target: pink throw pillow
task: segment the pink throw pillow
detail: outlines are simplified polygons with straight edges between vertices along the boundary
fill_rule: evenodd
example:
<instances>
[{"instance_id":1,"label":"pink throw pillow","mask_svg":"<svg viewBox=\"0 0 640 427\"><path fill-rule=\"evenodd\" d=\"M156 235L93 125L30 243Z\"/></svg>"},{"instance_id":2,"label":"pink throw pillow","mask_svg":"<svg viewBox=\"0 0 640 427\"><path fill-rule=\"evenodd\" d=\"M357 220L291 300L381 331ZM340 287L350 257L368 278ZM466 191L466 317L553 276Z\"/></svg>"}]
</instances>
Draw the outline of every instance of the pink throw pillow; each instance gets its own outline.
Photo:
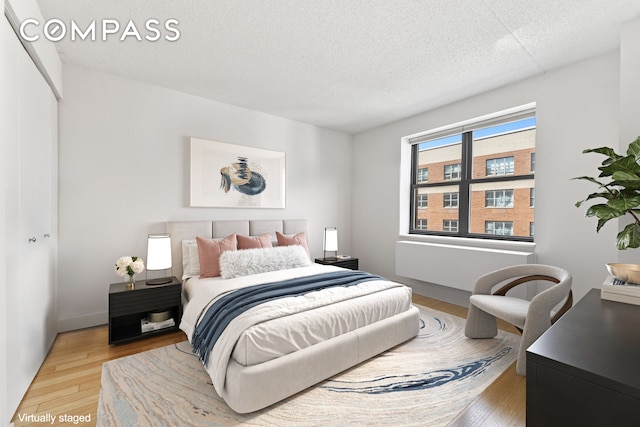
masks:
<instances>
[{"instance_id":1,"label":"pink throw pillow","mask_svg":"<svg viewBox=\"0 0 640 427\"><path fill-rule=\"evenodd\" d=\"M235 251L237 248L237 243L236 234L232 234L220 240L205 239L207 238L196 237L200 267L200 278L216 277L220 275L220 270L219 259L221 254L225 251Z\"/></svg>"},{"instance_id":2,"label":"pink throw pillow","mask_svg":"<svg viewBox=\"0 0 640 427\"><path fill-rule=\"evenodd\" d=\"M237 235L237 249L241 250L243 249L266 248L272 248L271 236L267 233L260 236L251 236Z\"/></svg>"},{"instance_id":3,"label":"pink throw pillow","mask_svg":"<svg viewBox=\"0 0 640 427\"><path fill-rule=\"evenodd\" d=\"M285 235L277 231L276 230L276 234L278 246L286 246L299 245L303 247L306 251L310 257L310 252L308 246L305 232L301 232L294 235Z\"/></svg>"}]
</instances>

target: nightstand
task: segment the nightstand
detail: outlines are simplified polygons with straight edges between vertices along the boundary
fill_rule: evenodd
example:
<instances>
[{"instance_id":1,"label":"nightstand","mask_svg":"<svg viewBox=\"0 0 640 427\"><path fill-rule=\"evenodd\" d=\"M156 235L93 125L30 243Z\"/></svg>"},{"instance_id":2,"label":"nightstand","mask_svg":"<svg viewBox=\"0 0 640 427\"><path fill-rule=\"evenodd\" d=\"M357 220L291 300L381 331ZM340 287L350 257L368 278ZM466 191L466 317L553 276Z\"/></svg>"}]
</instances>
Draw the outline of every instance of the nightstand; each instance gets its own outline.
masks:
<instances>
[{"instance_id":1,"label":"nightstand","mask_svg":"<svg viewBox=\"0 0 640 427\"><path fill-rule=\"evenodd\" d=\"M337 258L316 258L315 263L326 265L332 265L340 267L354 270L358 270L358 258L349 258L343 259Z\"/></svg>"},{"instance_id":2,"label":"nightstand","mask_svg":"<svg viewBox=\"0 0 640 427\"><path fill-rule=\"evenodd\" d=\"M176 277L172 277L172 282L161 285L147 285L145 280L136 281L134 288L128 288L125 282L111 284L109 291L109 326L108 330L109 344L118 344L154 335L165 332L178 330L182 312L181 291L181 283ZM146 332L142 333L142 325L143 319L149 319L149 313L165 312L169 311L169 318L173 318L174 324L168 326L168 322L145 325Z\"/></svg>"}]
</instances>

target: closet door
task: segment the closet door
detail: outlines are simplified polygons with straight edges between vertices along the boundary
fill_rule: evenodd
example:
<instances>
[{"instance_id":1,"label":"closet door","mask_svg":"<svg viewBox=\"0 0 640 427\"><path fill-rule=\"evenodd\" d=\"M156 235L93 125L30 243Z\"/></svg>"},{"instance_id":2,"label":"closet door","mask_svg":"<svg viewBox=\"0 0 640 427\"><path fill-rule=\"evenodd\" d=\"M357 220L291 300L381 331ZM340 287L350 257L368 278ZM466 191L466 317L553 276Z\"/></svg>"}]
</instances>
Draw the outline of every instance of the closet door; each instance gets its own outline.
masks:
<instances>
[{"instance_id":1,"label":"closet door","mask_svg":"<svg viewBox=\"0 0 640 427\"><path fill-rule=\"evenodd\" d=\"M8 327L7 334L7 367L7 396L9 411L13 413L41 365L56 335L55 264L57 241L57 229L55 212L57 192L57 102L48 85L10 28L8 22L3 22L4 42L5 49L2 59L5 73L3 85L7 93L6 134L8 138L2 143L11 144L11 159L4 159L11 169L6 171L6 202L9 207L5 226L7 230L7 265L7 282L6 286Z\"/></svg>"},{"instance_id":2,"label":"closet door","mask_svg":"<svg viewBox=\"0 0 640 427\"><path fill-rule=\"evenodd\" d=\"M21 321L31 334L35 334L40 342L46 343L50 334L57 332L50 330L55 307L54 272L52 240L55 236L52 221L52 185L55 180L52 171L52 131L56 117L52 116L52 106L56 104L55 99L48 85L24 50L19 55L22 81L20 99L20 149L19 172L20 251L21 291L19 302L22 306ZM41 355L34 351L35 354L24 354L25 362L30 369L41 364Z\"/></svg>"}]
</instances>

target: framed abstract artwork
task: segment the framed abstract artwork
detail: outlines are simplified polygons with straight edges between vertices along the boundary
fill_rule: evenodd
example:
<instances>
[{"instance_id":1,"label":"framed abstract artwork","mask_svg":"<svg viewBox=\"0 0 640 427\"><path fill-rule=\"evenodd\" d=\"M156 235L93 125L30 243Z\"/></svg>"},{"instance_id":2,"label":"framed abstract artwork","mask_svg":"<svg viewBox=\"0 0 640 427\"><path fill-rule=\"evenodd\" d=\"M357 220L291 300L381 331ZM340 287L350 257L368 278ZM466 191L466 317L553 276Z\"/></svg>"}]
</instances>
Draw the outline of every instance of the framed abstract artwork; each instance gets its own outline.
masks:
<instances>
[{"instance_id":1,"label":"framed abstract artwork","mask_svg":"<svg viewBox=\"0 0 640 427\"><path fill-rule=\"evenodd\" d=\"M285 153L281 152L201 139L191 137L190 144L190 207L231 207L254 208L285 208Z\"/></svg>"}]
</instances>

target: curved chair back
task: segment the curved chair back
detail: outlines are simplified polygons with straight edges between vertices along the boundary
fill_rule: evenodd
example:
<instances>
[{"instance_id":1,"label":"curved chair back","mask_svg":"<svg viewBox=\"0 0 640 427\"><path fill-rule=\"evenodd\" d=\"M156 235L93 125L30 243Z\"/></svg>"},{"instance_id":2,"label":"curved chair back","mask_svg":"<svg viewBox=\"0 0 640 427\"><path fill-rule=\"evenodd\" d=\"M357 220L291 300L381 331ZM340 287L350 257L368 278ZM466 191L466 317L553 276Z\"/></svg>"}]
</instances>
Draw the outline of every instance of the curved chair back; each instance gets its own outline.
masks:
<instances>
[{"instance_id":1,"label":"curved chair back","mask_svg":"<svg viewBox=\"0 0 640 427\"><path fill-rule=\"evenodd\" d=\"M504 296L509 290L521 284L531 281L544 280L557 284L539 293L532 299L531 303L535 308L543 306L545 300L552 301L556 301L549 309L550 312L560 301L566 301L550 320L551 324L555 323L558 319L572 307L573 301L571 288L572 282L572 277L569 272L561 268L554 266L539 264L526 264L503 268L491 273L494 284L517 276L517 278L504 285L492 294Z\"/></svg>"},{"instance_id":2,"label":"curved chair back","mask_svg":"<svg viewBox=\"0 0 640 427\"><path fill-rule=\"evenodd\" d=\"M551 324L555 323L562 315L572 307L573 301L571 288L572 282L572 276L565 270L557 267L545 266L557 270L555 275L551 276L557 284L537 294L531 301L531 306L538 307L542 305L548 306L551 311L558 303L558 301L565 301L564 303L551 319Z\"/></svg>"}]
</instances>

